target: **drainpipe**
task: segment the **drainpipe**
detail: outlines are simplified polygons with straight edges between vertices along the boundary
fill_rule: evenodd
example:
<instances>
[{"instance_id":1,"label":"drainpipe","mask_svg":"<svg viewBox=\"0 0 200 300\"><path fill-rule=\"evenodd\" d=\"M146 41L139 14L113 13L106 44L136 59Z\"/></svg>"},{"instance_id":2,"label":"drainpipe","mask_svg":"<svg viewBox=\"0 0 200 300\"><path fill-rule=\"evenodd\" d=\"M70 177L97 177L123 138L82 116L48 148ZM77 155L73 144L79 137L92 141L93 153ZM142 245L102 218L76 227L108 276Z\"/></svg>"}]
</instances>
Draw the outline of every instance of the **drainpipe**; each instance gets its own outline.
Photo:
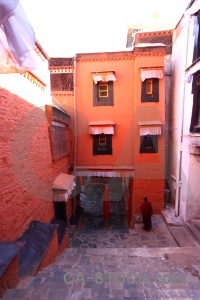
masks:
<instances>
[{"instance_id":1,"label":"drainpipe","mask_svg":"<svg viewBox=\"0 0 200 300\"><path fill-rule=\"evenodd\" d=\"M176 189L175 208L175 215L177 218L180 214L180 198L182 182L181 180L182 178L181 169L182 171L182 146L183 136L184 116L184 107L186 95L186 84L187 84L184 80L184 85L183 92L184 90L183 100L181 103L181 109L180 107L181 115L181 124L180 129L178 135L178 143L179 147L177 156L176 175ZM187 40L186 56L185 63L185 70L187 67L188 54L189 42L189 31L190 27L188 23Z\"/></svg>"}]
</instances>

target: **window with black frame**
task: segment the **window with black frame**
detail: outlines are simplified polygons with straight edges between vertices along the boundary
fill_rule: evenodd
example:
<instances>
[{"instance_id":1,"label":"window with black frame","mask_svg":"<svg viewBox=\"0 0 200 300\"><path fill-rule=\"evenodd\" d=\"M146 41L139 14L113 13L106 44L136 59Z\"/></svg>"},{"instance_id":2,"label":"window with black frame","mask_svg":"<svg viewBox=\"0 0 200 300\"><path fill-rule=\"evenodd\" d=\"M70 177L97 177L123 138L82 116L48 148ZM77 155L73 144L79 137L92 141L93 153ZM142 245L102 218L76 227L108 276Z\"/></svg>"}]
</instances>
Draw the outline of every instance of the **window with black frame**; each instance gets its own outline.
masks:
<instances>
[{"instance_id":1,"label":"window with black frame","mask_svg":"<svg viewBox=\"0 0 200 300\"><path fill-rule=\"evenodd\" d=\"M190 127L190 131L193 133L200 133L200 73L197 73L193 75L192 91L193 97L193 104L191 122Z\"/></svg>"},{"instance_id":2,"label":"window with black frame","mask_svg":"<svg viewBox=\"0 0 200 300\"><path fill-rule=\"evenodd\" d=\"M157 153L158 151L158 135L152 135L146 134L148 135L141 136L140 139L140 153Z\"/></svg>"},{"instance_id":3,"label":"window with black frame","mask_svg":"<svg viewBox=\"0 0 200 300\"><path fill-rule=\"evenodd\" d=\"M195 16L194 14L194 42L193 59L193 63L200 58L200 16L198 12Z\"/></svg>"},{"instance_id":4,"label":"window with black frame","mask_svg":"<svg viewBox=\"0 0 200 300\"><path fill-rule=\"evenodd\" d=\"M103 82L104 81L100 81L95 84L94 82L93 85L93 105L96 106L112 106L114 105L113 88L113 81Z\"/></svg>"},{"instance_id":5,"label":"window with black frame","mask_svg":"<svg viewBox=\"0 0 200 300\"><path fill-rule=\"evenodd\" d=\"M159 102L159 79L157 78L147 78L149 79L145 79L142 83L142 89L141 102Z\"/></svg>"},{"instance_id":6,"label":"window with black frame","mask_svg":"<svg viewBox=\"0 0 200 300\"><path fill-rule=\"evenodd\" d=\"M200 133L200 72L196 72L193 76L192 86L193 102L192 115L191 117L190 132L195 133ZM200 18L199 11L194 17L194 41L193 60L193 64L198 63L200 60Z\"/></svg>"},{"instance_id":7,"label":"window with black frame","mask_svg":"<svg viewBox=\"0 0 200 300\"><path fill-rule=\"evenodd\" d=\"M95 134L97 135L93 135L93 155L111 155L112 153L112 135L110 134Z\"/></svg>"}]
</instances>

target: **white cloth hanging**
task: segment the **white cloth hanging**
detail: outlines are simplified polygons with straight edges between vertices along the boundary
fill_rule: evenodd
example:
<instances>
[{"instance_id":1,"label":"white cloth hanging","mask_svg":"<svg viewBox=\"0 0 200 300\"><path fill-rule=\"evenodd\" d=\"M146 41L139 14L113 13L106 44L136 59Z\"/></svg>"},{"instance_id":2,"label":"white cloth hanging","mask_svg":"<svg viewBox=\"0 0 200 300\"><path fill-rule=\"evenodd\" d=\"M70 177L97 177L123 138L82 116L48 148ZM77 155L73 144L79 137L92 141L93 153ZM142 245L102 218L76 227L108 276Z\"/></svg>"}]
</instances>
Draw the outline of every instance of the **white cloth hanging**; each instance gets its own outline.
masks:
<instances>
[{"instance_id":1,"label":"white cloth hanging","mask_svg":"<svg viewBox=\"0 0 200 300\"><path fill-rule=\"evenodd\" d=\"M0 0L0 58L1 62L0 73L4 73L17 72L21 69L26 70L32 70L37 69L37 65L34 56L36 55L34 50L36 41L35 34L23 9L21 5L18 0Z\"/></svg>"}]
</instances>

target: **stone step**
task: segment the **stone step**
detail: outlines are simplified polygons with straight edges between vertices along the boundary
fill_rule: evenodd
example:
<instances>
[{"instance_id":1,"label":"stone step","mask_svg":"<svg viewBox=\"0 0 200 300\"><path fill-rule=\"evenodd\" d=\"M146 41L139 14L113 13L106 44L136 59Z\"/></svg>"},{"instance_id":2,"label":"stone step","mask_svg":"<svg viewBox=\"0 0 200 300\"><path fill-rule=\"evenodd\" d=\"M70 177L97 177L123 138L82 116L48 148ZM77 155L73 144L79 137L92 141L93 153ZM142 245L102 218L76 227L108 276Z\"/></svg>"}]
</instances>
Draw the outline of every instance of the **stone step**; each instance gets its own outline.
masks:
<instances>
[{"instance_id":1,"label":"stone step","mask_svg":"<svg viewBox=\"0 0 200 300\"><path fill-rule=\"evenodd\" d=\"M186 226L170 226L172 225L168 226L168 227L172 235L173 236L177 243L180 247L184 247L189 245L192 247L200 247L200 244L195 237L191 233Z\"/></svg>"},{"instance_id":2,"label":"stone step","mask_svg":"<svg viewBox=\"0 0 200 300\"><path fill-rule=\"evenodd\" d=\"M196 222L187 222L185 223L187 227L198 242L200 243L200 231L196 224L194 223Z\"/></svg>"},{"instance_id":3,"label":"stone step","mask_svg":"<svg viewBox=\"0 0 200 300\"><path fill-rule=\"evenodd\" d=\"M5 300L12 300L10 299L17 300L21 300L25 299L34 300L55 300L60 299L58 300L71 299L76 299L78 300L80 298L71 298L72 294L73 296L73 292L71 292L69 288L66 288L66 284L64 288L60 288L56 286L53 285L51 289L46 289L41 287L36 289L35 288L23 289L12 289L8 290L2 299ZM89 299L91 298L87 298L85 299Z\"/></svg>"},{"instance_id":4,"label":"stone step","mask_svg":"<svg viewBox=\"0 0 200 300\"><path fill-rule=\"evenodd\" d=\"M54 275L58 275L69 270L79 269L79 267L83 268L86 267L87 271L94 270L103 270L103 268L116 266L117 262L117 269L125 266L126 265L133 265L140 261L142 265L142 263L149 260L155 260L160 261L170 257L174 258L179 257L193 258L190 264L197 264L200 260L194 260L194 257L200 258L200 248L189 248L185 247L183 248L159 248L149 249L141 248L136 251L126 251L129 249L112 249L113 251L107 251L111 249L103 249L101 249L105 251L99 252L95 251L95 249L88 249L83 251L78 256L76 251L66 251L67 254L65 258L62 254L62 260L57 260L50 266L37 273L37 277L40 278ZM31 279L34 280L34 277Z\"/></svg>"},{"instance_id":5,"label":"stone step","mask_svg":"<svg viewBox=\"0 0 200 300\"><path fill-rule=\"evenodd\" d=\"M177 218L175 215L175 210L173 208L170 208L166 209L162 211L161 210L161 214L165 221L167 225L179 226L183 226L184 224L184 223L179 216Z\"/></svg>"},{"instance_id":6,"label":"stone step","mask_svg":"<svg viewBox=\"0 0 200 300\"><path fill-rule=\"evenodd\" d=\"M169 260L169 262L173 264L175 267L182 268L185 270L189 271L192 275L193 273L194 266L196 266L200 264L200 253L195 253L190 252L189 254L186 250L186 252L174 253L166 253L165 258ZM197 276L197 274L195 274L193 275Z\"/></svg>"},{"instance_id":7,"label":"stone step","mask_svg":"<svg viewBox=\"0 0 200 300\"><path fill-rule=\"evenodd\" d=\"M151 300L168 299L177 299L194 300L199 299L200 289L198 288L193 289L189 285L186 289L176 287L172 288L153 287L144 287L144 288L136 286L130 289L124 288L119 288L99 287L94 288L89 287L84 289L80 288L76 288L52 289L42 289L42 288L35 290L17 290L17 295L15 290L10 290L4 298L6 300L14 299L17 300L27 299L36 300L48 300L52 299L53 300L57 299L76 300L84 299L103 300L109 299L122 300L142 300L147 299Z\"/></svg>"},{"instance_id":8,"label":"stone step","mask_svg":"<svg viewBox=\"0 0 200 300\"><path fill-rule=\"evenodd\" d=\"M19 299L29 299L33 300L38 299L42 300L45 299L92 299L96 300L109 299L118 299L122 300L127 299L158 299L199 299L198 297L200 293L200 287L199 282L192 281L190 282L179 282L177 277L170 277L167 273L159 273L152 281L142 276L139 278L137 283L132 283L135 278L122 281L124 279L119 277L116 279L110 279L103 277L103 283L95 282L96 278L87 280L81 284L78 282L86 279L83 277L73 277L73 285L65 282L57 282L56 279L48 282L36 285L32 284L29 287L16 289L12 289L8 290L2 300ZM178 282L174 282L174 278L176 278Z\"/></svg>"},{"instance_id":9,"label":"stone step","mask_svg":"<svg viewBox=\"0 0 200 300\"><path fill-rule=\"evenodd\" d=\"M195 276L198 276L199 280L200 278L200 264L196 265L197 264L193 264L192 267L191 273Z\"/></svg>"},{"instance_id":10,"label":"stone step","mask_svg":"<svg viewBox=\"0 0 200 300\"><path fill-rule=\"evenodd\" d=\"M188 264L182 265L180 258L195 257L200 256L200 248L184 247L185 248L173 247L168 247L164 248L140 248L132 249L120 248L109 249L111 248L94 249L90 248L86 249L68 249L62 254L49 266L45 268L36 275L22 280L15 289L8 290L2 300L21 299L41 300L68 299L66 300L92 299L96 300L109 299L129 300L134 299L156 299L198 299L197 295L200 295L200 284L198 276L193 276L188 270ZM197 265L198 261L191 261Z\"/></svg>"},{"instance_id":11,"label":"stone step","mask_svg":"<svg viewBox=\"0 0 200 300\"><path fill-rule=\"evenodd\" d=\"M118 256L116 257L123 258L124 256L129 257L148 257L152 258L159 257L165 257L165 254L168 253L174 254L181 253L185 253L189 255L193 254L197 255L200 254L200 248L196 247L188 247L188 246L183 248L179 247L163 247L157 248L159 247L153 248L140 247L136 248L100 248L96 249L92 248L83 249L71 248L65 250L61 255L57 257L55 261L52 265L56 264L60 261L67 261L65 260L71 261L72 258L85 255L104 257L105 255L109 255L113 257ZM44 268L44 270L49 268L52 266L48 266L50 267Z\"/></svg>"},{"instance_id":12,"label":"stone step","mask_svg":"<svg viewBox=\"0 0 200 300\"><path fill-rule=\"evenodd\" d=\"M200 219L192 219L191 221L196 225L199 230L200 230Z\"/></svg>"},{"instance_id":13,"label":"stone step","mask_svg":"<svg viewBox=\"0 0 200 300\"><path fill-rule=\"evenodd\" d=\"M152 259L138 260L128 266L123 265L123 269L119 266L108 265L90 266L86 268L85 265L80 265L79 268L75 269L72 267L68 269L52 271L46 276L40 277L38 274L35 278L29 277L24 281L19 283L16 288L21 289L40 288L41 286L44 288L51 288L55 285L61 287L66 284L64 278L67 274L70 275L70 274L77 278L81 273L82 275L81 281L90 282L100 273L109 283L109 273L116 274L121 274L126 275L133 271L137 276L145 274L150 278L154 278L158 273L161 278L165 276L169 276L173 277L173 275L180 276L184 276L187 283L194 282L200 283L197 277L193 277L191 273L186 271L183 272L183 267L181 270L180 266L177 268L174 263L174 260L169 259L172 261L165 260L161 261L157 259L153 260ZM143 269L136 267L136 263L141 266L143 266ZM154 266L152 271L152 266L157 263L157 267ZM178 256L174 258L177 260L177 257L180 258L180 256ZM145 270L145 265L148 265L146 269ZM112 282L113 277L110 279ZM172 266L171 261L174 265ZM149 273L150 268L151 272ZM162 269L159 268L162 267Z\"/></svg>"}]
</instances>

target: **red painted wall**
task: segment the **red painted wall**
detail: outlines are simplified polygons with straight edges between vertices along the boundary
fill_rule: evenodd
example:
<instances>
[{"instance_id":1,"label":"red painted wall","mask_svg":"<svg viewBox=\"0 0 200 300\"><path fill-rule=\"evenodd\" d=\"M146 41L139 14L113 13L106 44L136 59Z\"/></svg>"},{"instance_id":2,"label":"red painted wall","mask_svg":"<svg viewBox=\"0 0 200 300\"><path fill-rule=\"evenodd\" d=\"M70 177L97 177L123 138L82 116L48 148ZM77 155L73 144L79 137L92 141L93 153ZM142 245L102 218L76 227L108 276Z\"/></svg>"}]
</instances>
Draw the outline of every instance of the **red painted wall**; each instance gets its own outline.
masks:
<instances>
[{"instance_id":1,"label":"red painted wall","mask_svg":"<svg viewBox=\"0 0 200 300\"><path fill-rule=\"evenodd\" d=\"M77 166L100 166L104 165L109 166L133 166L133 152L132 150L134 145L133 132L134 118L133 120L134 98L133 80L134 76L134 62L133 53L126 54L120 53L103 53L84 55L78 55L77 62L76 100L77 106ZM92 135L88 135L88 123L91 121L99 121L102 120L111 120L116 123L115 130L112 141L113 155L103 155L94 156L92 151L93 139ZM94 71L105 71L108 70L114 70L116 79L117 79L114 83L114 106L93 106L93 80L91 72Z\"/></svg>"},{"instance_id":2,"label":"red painted wall","mask_svg":"<svg viewBox=\"0 0 200 300\"><path fill-rule=\"evenodd\" d=\"M143 201L143 197L148 197L153 203L155 213L162 210L164 202L164 159L165 147L164 143L165 113L165 107L164 78L159 80L159 102L147 103L141 103L141 93L142 83L140 74L141 68L145 68L164 67L164 63L165 47L136 48L132 51L105 53L98 53L78 54L76 60L75 66L74 95L53 95L53 101L55 104L65 108L72 117L72 122L75 135L76 145L76 162L77 170L85 167L86 169L92 167L98 169L121 167L134 168L133 193L133 213L138 212L140 205ZM92 72L100 72L109 70L115 72L116 81L114 83L114 106L93 106L93 83ZM112 138L112 145L113 151L112 155L93 155L93 136L89 135L88 124L92 121L112 121L116 123L114 128L115 132ZM162 122L162 135L158 137L158 153L140 154L140 129L138 123L142 121L158 121Z\"/></svg>"},{"instance_id":3,"label":"red painted wall","mask_svg":"<svg viewBox=\"0 0 200 300\"><path fill-rule=\"evenodd\" d=\"M1 108L0 129L0 178L1 182L0 187L0 241L11 241L17 239L29 225L32 220L37 220L45 222L49 222L54 216L54 211L51 185L57 175L62 172L68 173L68 157L53 163L51 154L47 120L44 110L36 107L4 89L0 88L0 104Z\"/></svg>"},{"instance_id":4,"label":"red painted wall","mask_svg":"<svg viewBox=\"0 0 200 300\"><path fill-rule=\"evenodd\" d=\"M164 65L164 56L165 52L156 52L150 53L150 52L143 55L137 55L135 62L135 68L134 85L135 89L134 102L134 136L136 136L134 146L134 163L135 171L133 185L133 212L135 213L139 212L139 207L143 202L143 198L146 197L152 202L154 213L159 213L164 207L164 186L165 150L165 103L164 78L159 80L159 102L141 103L141 87L142 83L140 75L140 69L143 67L160 67ZM158 121L162 122L161 130L162 134L158 136L158 153L139 153L140 143L138 122L142 121Z\"/></svg>"},{"instance_id":5,"label":"red painted wall","mask_svg":"<svg viewBox=\"0 0 200 300\"><path fill-rule=\"evenodd\" d=\"M164 141L165 109L164 79L159 79L159 102L141 103L141 91L142 83L140 75L141 68L148 67L164 67L164 61L165 49L157 48L148 51L144 50L127 52L84 54L77 55L76 101L77 115L77 167L92 166L97 168L103 166L109 167L120 166L134 166L133 197L133 213L137 212L141 203L143 202L143 197L148 197L153 203L155 212L160 212L163 207L164 199L164 158L165 148ZM115 130L112 141L113 155L93 155L92 147L93 143L93 138L88 132L88 125L90 121L99 121L102 120L110 120L116 123ZM115 71L115 76L117 80L114 83L114 106L93 106L93 80L91 72L98 71L106 71L109 70ZM158 137L158 153L140 154L140 129L138 123L142 121L162 121L162 135Z\"/></svg>"},{"instance_id":6,"label":"red painted wall","mask_svg":"<svg viewBox=\"0 0 200 300\"><path fill-rule=\"evenodd\" d=\"M159 67L164 65L164 52L158 53L146 53L143 55L138 55L135 60L135 88L135 96L134 117L135 115L134 129L135 135L139 137L139 130L138 121L158 121L162 122L161 130L162 134L158 136L158 153L139 153L140 139L135 139L134 163L135 169L135 174L133 184L133 212L139 212L139 208L142 202L144 197L148 197L149 201L151 201L153 205L154 213L158 213L164 208L164 186L165 148L165 142L164 138L165 134L165 103L164 78L159 80L159 102L141 103L141 85L142 83L140 75L140 68L145 67Z\"/></svg>"}]
</instances>

